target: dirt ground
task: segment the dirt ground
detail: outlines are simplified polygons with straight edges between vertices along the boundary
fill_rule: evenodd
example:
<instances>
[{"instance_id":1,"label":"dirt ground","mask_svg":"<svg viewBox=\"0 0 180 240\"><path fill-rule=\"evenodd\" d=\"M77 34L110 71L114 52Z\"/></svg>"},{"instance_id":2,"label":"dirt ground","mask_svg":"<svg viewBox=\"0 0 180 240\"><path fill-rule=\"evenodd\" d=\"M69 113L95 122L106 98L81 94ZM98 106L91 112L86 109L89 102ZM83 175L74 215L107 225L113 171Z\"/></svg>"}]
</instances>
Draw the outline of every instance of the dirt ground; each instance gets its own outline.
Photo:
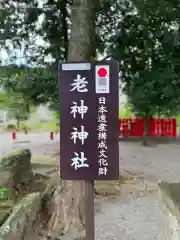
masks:
<instances>
[{"instance_id":1,"label":"dirt ground","mask_svg":"<svg viewBox=\"0 0 180 240\"><path fill-rule=\"evenodd\" d=\"M132 140L128 141L120 140L119 143L119 155L120 171L127 171L132 172L138 175L145 176L154 180L162 180L172 182L176 182L180 181L180 135L176 139L168 140L167 139L155 140L149 142L149 146L146 147L142 146L141 141L136 140L136 141ZM59 151L59 144L57 143L48 147L41 148L41 156L46 157L48 163L53 163L59 165L60 160L58 155ZM44 163L44 159L42 160L39 159L39 162ZM37 156L33 157L37 159ZM53 160L49 160L49 156L51 159Z\"/></svg>"},{"instance_id":2,"label":"dirt ground","mask_svg":"<svg viewBox=\"0 0 180 240\"><path fill-rule=\"evenodd\" d=\"M142 146L141 142L137 141L120 141L119 144L120 171L125 170L133 172L143 176L150 177L156 180L160 180L172 182L176 182L180 181L180 143L179 138L177 141L173 141L167 142L168 141L155 142L151 143L151 145L147 147Z\"/></svg>"},{"instance_id":3,"label":"dirt ground","mask_svg":"<svg viewBox=\"0 0 180 240\"><path fill-rule=\"evenodd\" d=\"M157 184L159 180L170 181L175 182L180 180L180 166L179 162L180 150L180 141L162 142L153 142L147 147L142 146L141 142L137 141L121 141L119 143L119 153L121 177L119 181L110 181L96 182L95 184L97 192L95 203L95 212L101 212L104 205L103 202L109 202L111 205L118 197L122 200L133 199L134 197L138 199L143 197L144 199L149 196L156 196L157 188ZM45 148L40 155L33 155L32 162L34 172L51 175L52 174L59 169L59 158L58 154L59 150L59 145L53 146L54 147ZM37 236L37 231L33 236L34 240ZM32 240L32 232L30 235Z\"/></svg>"},{"instance_id":4,"label":"dirt ground","mask_svg":"<svg viewBox=\"0 0 180 240\"><path fill-rule=\"evenodd\" d=\"M150 142L150 145L146 147L142 146L140 141L129 141L119 140L119 154L120 172L130 172L141 177L142 177L157 181L160 180L171 182L176 182L180 181L180 140L179 136L175 142L175 140L171 141L161 140ZM41 153L37 155L33 155L32 162L34 166L34 170L39 169L38 171L47 171L46 170L47 167L51 170L56 167L56 170L59 165L59 144L56 144L49 147L45 147L41 149ZM46 164L50 166L45 166L44 170L43 169L43 165L47 165Z\"/></svg>"}]
</instances>

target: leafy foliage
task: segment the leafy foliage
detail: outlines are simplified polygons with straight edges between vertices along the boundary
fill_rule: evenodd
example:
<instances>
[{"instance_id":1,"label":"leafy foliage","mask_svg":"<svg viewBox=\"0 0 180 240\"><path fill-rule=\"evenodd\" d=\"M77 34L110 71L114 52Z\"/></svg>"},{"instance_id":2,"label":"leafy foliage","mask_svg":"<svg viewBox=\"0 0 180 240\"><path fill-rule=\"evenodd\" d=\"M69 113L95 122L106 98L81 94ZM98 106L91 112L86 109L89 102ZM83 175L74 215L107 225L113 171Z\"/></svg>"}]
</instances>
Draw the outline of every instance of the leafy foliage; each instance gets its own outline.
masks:
<instances>
[{"instance_id":1,"label":"leafy foliage","mask_svg":"<svg viewBox=\"0 0 180 240\"><path fill-rule=\"evenodd\" d=\"M8 101L8 95L6 93L2 92L0 92L0 109L4 109L5 106L6 108L5 103L6 102Z\"/></svg>"},{"instance_id":2,"label":"leafy foliage","mask_svg":"<svg viewBox=\"0 0 180 240\"><path fill-rule=\"evenodd\" d=\"M27 120L29 117L31 111L31 107L29 102L24 98L23 94L19 93L11 92L1 92L0 95L0 101L1 105L0 105L2 108L6 108L7 111L8 109L8 114L10 118L12 118L16 119L17 123L17 127L19 128L20 122L22 120Z\"/></svg>"},{"instance_id":3,"label":"leafy foliage","mask_svg":"<svg viewBox=\"0 0 180 240\"><path fill-rule=\"evenodd\" d=\"M178 111L180 106L179 70L180 37L179 33L180 7L178 0L159 0L155 3L151 1L140 0L124 1L120 2L113 0L106 0L95 6L96 14L96 33L93 57L97 56L97 52L103 53L107 52L120 62L121 78L125 85L124 90L128 97L135 111L138 111L140 115L152 115L157 112L165 114L172 114ZM0 43L5 44L7 48L10 41L15 48L21 48L28 63L21 67L11 66L11 70L6 71L6 75L1 82L6 88L23 94L28 96L29 100L36 104L48 102L53 109L58 110L58 89L57 72L58 60L63 61L67 60L67 56L69 39L69 35L71 28L71 0L48 0L43 6L33 0L17 0L5 1L1 3L4 7L0 13L0 29L2 37ZM37 37L43 41L42 44L37 45Z\"/></svg>"},{"instance_id":4,"label":"leafy foliage","mask_svg":"<svg viewBox=\"0 0 180 240\"><path fill-rule=\"evenodd\" d=\"M25 102L22 96L23 95L17 94L13 94L9 99L9 100L7 104L9 109L10 109L9 113L10 117L11 117L16 119L19 125L20 120L27 120L29 116L30 111L29 107L30 108L29 104Z\"/></svg>"},{"instance_id":5,"label":"leafy foliage","mask_svg":"<svg viewBox=\"0 0 180 240\"><path fill-rule=\"evenodd\" d=\"M134 5L129 6L129 11L124 12L123 18L118 23L118 33L116 38L113 37L110 51L113 55L120 63L121 74L122 81L126 83L124 90L129 97L131 103L139 113L149 115L159 112L173 113L180 109L180 97L179 63L178 56L180 49L180 38L178 26L179 12L177 7L175 9L171 1L160 0L155 5L153 1L135 0Z\"/></svg>"},{"instance_id":6,"label":"leafy foliage","mask_svg":"<svg viewBox=\"0 0 180 240\"><path fill-rule=\"evenodd\" d=\"M3 1L1 3L5 10L0 17L0 30L3 36L1 43L6 43L7 48L10 41L14 48L20 48L24 53L24 55L30 67L36 66L41 69L44 68L44 72L49 73L45 76L40 74L28 76L28 82L32 81L31 86L33 86L33 94L31 97L36 101L45 102L50 102L53 108L57 110L58 102L58 90L57 71L58 61L63 61L67 60L67 56L69 39L69 35L71 28L71 10L72 0L48 0L43 6L32 0L27 1L25 0L14 0L10 1ZM94 46L94 52L92 57L96 56L97 52L103 53L109 38L110 34L109 34L116 19L118 7L117 1L113 0L112 1L104 0L101 5L97 5L99 1L96 1L95 9L96 13L96 30ZM41 40L42 44L37 44L37 37ZM32 88L27 85L27 91L32 91ZM11 85L10 81L6 83L6 87ZM13 56L12 59L16 58L18 56Z\"/></svg>"}]
</instances>

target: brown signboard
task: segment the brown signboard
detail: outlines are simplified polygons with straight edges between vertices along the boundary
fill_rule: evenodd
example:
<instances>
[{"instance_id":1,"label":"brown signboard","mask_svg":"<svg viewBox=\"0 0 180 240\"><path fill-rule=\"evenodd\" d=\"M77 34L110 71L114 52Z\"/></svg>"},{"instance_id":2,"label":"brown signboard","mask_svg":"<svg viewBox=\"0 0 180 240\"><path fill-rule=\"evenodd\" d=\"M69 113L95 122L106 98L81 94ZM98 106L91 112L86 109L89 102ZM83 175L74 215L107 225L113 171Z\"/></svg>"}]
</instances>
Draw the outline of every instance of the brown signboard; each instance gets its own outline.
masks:
<instances>
[{"instance_id":1,"label":"brown signboard","mask_svg":"<svg viewBox=\"0 0 180 240\"><path fill-rule=\"evenodd\" d=\"M118 97L119 93L118 88L118 65L116 61L103 61L101 62L60 63L59 68L60 107L60 175L62 179L67 180L115 180L119 178L119 158L118 135L118 114L119 104Z\"/></svg>"}]
</instances>

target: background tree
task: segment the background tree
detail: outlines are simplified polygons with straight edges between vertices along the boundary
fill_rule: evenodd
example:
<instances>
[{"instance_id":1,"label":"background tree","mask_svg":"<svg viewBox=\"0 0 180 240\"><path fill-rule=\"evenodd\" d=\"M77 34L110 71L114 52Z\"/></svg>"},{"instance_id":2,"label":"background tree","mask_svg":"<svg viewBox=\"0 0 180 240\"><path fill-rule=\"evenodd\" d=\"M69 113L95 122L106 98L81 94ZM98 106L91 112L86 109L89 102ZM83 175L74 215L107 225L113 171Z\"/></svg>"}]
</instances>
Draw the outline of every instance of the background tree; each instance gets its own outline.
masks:
<instances>
[{"instance_id":1,"label":"background tree","mask_svg":"<svg viewBox=\"0 0 180 240\"><path fill-rule=\"evenodd\" d=\"M119 20L117 26L117 35L115 39L113 36L110 51L114 58L120 62L121 78L125 85L124 90L128 97L135 111L137 111L140 116L146 119L158 113L171 115L179 111L180 105L180 94L179 65L178 54L180 50L180 38L179 25L177 21L179 16L178 8L174 8L174 5L169 1L160 0L155 4L149 1L142 1L134 0L133 5L129 5L129 11L122 12L122 19Z\"/></svg>"},{"instance_id":2,"label":"background tree","mask_svg":"<svg viewBox=\"0 0 180 240\"><path fill-rule=\"evenodd\" d=\"M25 64L32 68L36 67L48 69L47 73L51 73L50 76L46 76L40 74L36 77L35 75L31 76L28 82L32 81L32 84L27 84L27 88L29 92L33 92L32 97L36 100L46 103L49 102L53 108L57 110L58 104L58 99L57 70L58 61L66 61L68 56L68 52L69 34L71 30L71 10L72 0L48 0L42 5L33 0L26 1L22 0L2 1L0 0L2 7L0 17L0 30L2 34L0 43L3 48L4 45L8 51L9 48L12 62L19 57L12 53L12 49L20 49L25 59L26 59ZM110 1L106 0L98 4L98 0L97 2L96 23L94 45L92 57L96 57L97 53L103 53L108 44L108 40L118 15L118 11L121 5L114 0ZM43 40L43 43L37 45L37 39ZM12 83L8 82L7 86Z\"/></svg>"},{"instance_id":3,"label":"background tree","mask_svg":"<svg viewBox=\"0 0 180 240\"><path fill-rule=\"evenodd\" d=\"M0 91L0 109L5 109L6 106L5 103L6 102L8 101L8 97L7 93L6 93L2 91Z\"/></svg>"},{"instance_id":4,"label":"background tree","mask_svg":"<svg viewBox=\"0 0 180 240\"><path fill-rule=\"evenodd\" d=\"M8 117L11 119L16 119L17 129L20 129L20 122L26 120L28 120L29 117L31 112L32 106L24 97L24 95L20 93L16 93L11 91L12 92L1 92L0 95L0 108L5 110L8 111Z\"/></svg>"},{"instance_id":5,"label":"background tree","mask_svg":"<svg viewBox=\"0 0 180 240\"><path fill-rule=\"evenodd\" d=\"M49 222L49 227L53 230L62 229L66 232L67 231L83 230L85 222L84 206L85 198L85 183L82 181L65 181L59 180L59 176L57 176L52 188L52 186L50 182L51 190L51 194L49 194L49 198L51 203L50 205L53 206L50 211L52 215ZM95 27L95 22L96 6L97 0L90 0L86 1L82 0L74 0L72 7L72 22L71 35L68 48L68 61L86 61L90 60L94 52L94 48L93 43L94 43Z\"/></svg>"},{"instance_id":6,"label":"background tree","mask_svg":"<svg viewBox=\"0 0 180 240\"><path fill-rule=\"evenodd\" d=\"M20 122L28 119L30 115L30 106L28 102L26 102L22 95L23 94L18 94L10 93L8 94L9 96L7 104L6 102L5 104L9 110L9 112L8 116L11 118L16 120L17 128L18 129L20 129Z\"/></svg>"},{"instance_id":7,"label":"background tree","mask_svg":"<svg viewBox=\"0 0 180 240\"><path fill-rule=\"evenodd\" d=\"M99 5L96 14L96 26L93 57L99 52L106 53L108 48L111 46L110 56L111 55L120 61L122 72L122 79L126 84L125 91L130 98L132 103L140 115L152 115L157 112L166 113L170 114L178 108L178 97L177 88L178 80L177 78L179 66L178 56L179 50L179 4L177 0L169 1L159 0L156 4L140 0L124 1L120 3L114 0L110 1L106 0ZM34 74L27 73L28 84L26 84L27 92L34 93L30 96L36 101L43 102L50 102L52 107L57 110L58 106L57 65L59 60L63 61L67 59L68 50L69 34L71 27L71 10L72 1L66 0L48 0L43 6L32 0L28 1L22 0L20 1L15 0L11 1L3 1L0 17L0 28L2 33L1 45L5 44L6 48L11 45L7 42L11 42L14 47L22 50L26 59L26 69L28 63L30 68L34 67L48 69L45 74L38 73ZM36 44L37 36L45 41L40 45ZM11 86L11 82L6 82L6 86ZM47 57L51 57L51 61L47 62ZM167 82L172 84L167 86Z\"/></svg>"}]
</instances>

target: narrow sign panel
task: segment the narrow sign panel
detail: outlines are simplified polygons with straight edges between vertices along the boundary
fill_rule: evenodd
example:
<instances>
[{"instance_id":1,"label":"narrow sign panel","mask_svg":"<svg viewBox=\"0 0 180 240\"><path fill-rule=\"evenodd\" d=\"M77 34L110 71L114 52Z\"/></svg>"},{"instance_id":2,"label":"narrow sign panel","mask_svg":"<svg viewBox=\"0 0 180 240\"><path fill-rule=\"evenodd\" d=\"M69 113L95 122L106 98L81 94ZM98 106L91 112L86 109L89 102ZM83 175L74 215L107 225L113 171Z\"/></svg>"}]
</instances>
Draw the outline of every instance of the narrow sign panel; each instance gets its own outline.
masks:
<instances>
[{"instance_id":1,"label":"narrow sign panel","mask_svg":"<svg viewBox=\"0 0 180 240\"><path fill-rule=\"evenodd\" d=\"M60 115L60 175L62 179L67 180L114 180L119 178L119 162L118 139L118 66L116 61L105 61L86 64L88 63L83 63L77 68L72 68L74 63L66 63L66 68L63 68L63 64L60 64L59 69ZM84 66L91 66L88 68Z\"/></svg>"},{"instance_id":2,"label":"narrow sign panel","mask_svg":"<svg viewBox=\"0 0 180 240\"><path fill-rule=\"evenodd\" d=\"M89 63L76 63L68 64L70 63L65 63L63 64L62 65L62 70L70 71L75 70L91 70L91 64Z\"/></svg>"},{"instance_id":3,"label":"narrow sign panel","mask_svg":"<svg viewBox=\"0 0 180 240\"><path fill-rule=\"evenodd\" d=\"M104 65L106 66L99 65L101 66L96 65L95 67L95 71L96 87L96 93L109 93L109 65Z\"/></svg>"}]
</instances>

